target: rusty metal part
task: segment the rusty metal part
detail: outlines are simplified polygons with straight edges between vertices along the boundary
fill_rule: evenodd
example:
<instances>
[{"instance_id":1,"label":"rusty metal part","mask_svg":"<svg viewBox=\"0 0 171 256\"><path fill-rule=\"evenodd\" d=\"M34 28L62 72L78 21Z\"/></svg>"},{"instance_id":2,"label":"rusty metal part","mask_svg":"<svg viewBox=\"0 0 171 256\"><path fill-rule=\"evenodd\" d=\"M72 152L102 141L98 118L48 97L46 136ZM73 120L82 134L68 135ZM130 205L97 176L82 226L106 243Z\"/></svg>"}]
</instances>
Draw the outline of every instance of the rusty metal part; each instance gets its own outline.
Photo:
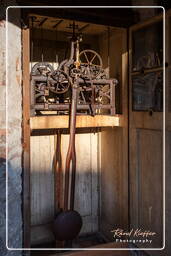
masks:
<instances>
[{"instance_id":1,"label":"rusty metal part","mask_svg":"<svg viewBox=\"0 0 171 256\"><path fill-rule=\"evenodd\" d=\"M56 149L56 153L55 170L55 184L56 182L55 191L56 199L55 201L57 202L56 207L56 212L63 208L62 199L62 167L62 163L61 146L61 134L59 130L57 132L57 138Z\"/></svg>"},{"instance_id":2,"label":"rusty metal part","mask_svg":"<svg viewBox=\"0 0 171 256\"><path fill-rule=\"evenodd\" d=\"M77 84L74 84L72 90L72 103L71 107L70 124L70 132L69 145L66 159L65 176L65 184L64 205L64 209L67 210L68 210L68 205L69 181L70 165L72 164L71 184L70 199L70 210L73 210L74 208L74 200L75 182L76 162L75 142L75 138L76 120L76 115L77 103L78 93Z\"/></svg>"},{"instance_id":3,"label":"rusty metal part","mask_svg":"<svg viewBox=\"0 0 171 256\"><path fill-rule=\"evenodd\" d=\"M72 240L78 235L82 226L82 220L80 214L77 212L72 210L68 210L60 213L59 214L56 218L54 224L54 232L57 239L57 240L61 241L68 240L66 241Z\"/></svg>"},{"instance_id":4,"label":"rusty metal part","mask_svg":"<svg viewBox=\"0 0 171 256\"><path fill-rule=\"evenodd\" d=\"M73 60L74 58L74 41L71 41L71 47L70 56L69 60Z\"/></svg>"},{"instance_id":5,"label":"rusty metal part","mask_svg":"<svg viewBox=\"0 0 171 256\"><path fill-rule=\"evenodd\" d=\"M37 63L33 66L31 71L31 75L41 75L46 76L46 74L54 71L53 66L47 62L40 62L38 63Z\"/></svg>"},{"instance_id":6,"label":"rusty metal part","mask_svg":"<svg viewBox=\"0 0 171 256\"><path fill-rule=\"evenodd\" d=\"M70 58L61 62L57 70L54 71L50 64L46 63L37 63L33 68L31 72L31 115L42 114L42 110L51 111L57 111L57 114L61 115L65 114L69 114L69 110L72 102L71 98L72 92L71 84L75 81L80 89L78 97L77 112L79 114L90 114L93 116L99 114L106 114L113 115L116 113L115 108L115 86L117 83L117 79L106 79L107 75L102 68L102 60L99 54L92 50L85 50L80 53L79 46L80 39L74 32L71 41ZM73 22L73 29L75 26Z\"/></svg>"},{"instance_id":7,"label":"rusty metal part","mask_svg":"<svg viewBox=\"0 0 171 256\"><path fill-rule=\"evenodd\" d=\"M98 114L100 110L106 110L109 114L113 115L116 113L115 108L115 87L117 84L117 79L100 79L86 80L86 81L82 78L77 78L77 83L79 84L80 92L78 96L77 113L86 114L90 113L89 109L91 103L94 110L94 114ZM68 111L70 107L71 101L69 97L71 96L70 90L71 86L67 92L67 97L65 101L65 94L62 99L61 96L57 94L56 98L50 94L47 96L45 95L46 89L49 89L49 86L43 86L49 83L54 83L54 81L49 75L48 77L38 75L40 76L33 76L31 83L31 106L32 112L37 111L41 111L45 110L45 103L48 104L48 111L58 111L60 114L60 111ZM95 84L95 96L91 97L93 90L92 90ZM40 89L41 83L43 91L37 90L37 88ZM80 74L75 72L74 78ZM106 91L106 85L108 85L108 89ZM94 98L94 102L90 100ZM51 90L54 90L54 85Z\"/></svg>"},{"instance_id":8,"label":"rusty metal part","mask_svg":"<svg viewBox=\"0 0 171 256\"><path fill-rule=\"evenodd\" d=\"M54 93L57 94L62 94L68 91L69 87L70 87L70 83L68 75L63 71L61 70L56 70L51 73L51 79L52 77L53 81L52 80L48 80L50 83L49 90Z\"/></svg>"},{"instance_id":9,"label":"rusty metal part","mask_svg":"<svg viewBox=\"0 0 171 256\"><path fill-rule=\"evenodd\" d=\"M75 211L74 210L74 203L75 185L76 163L75 141L76 118L77 99L78 97L78 87L77 83L74 83L72 87L72 103L71 107L70 124L70 133L68 150L66 159L65 174L65 179L64 200L64 211L58 214L58 215L55 220L54 230L56 238L59 240L73 240L79 233L82 226L82 219L79 213ZM71 179L70 200L70 206L69 203L69 186L70 170L70 166L71 168Z\"/></svg>"},{"instance_id":10,"label":"rusty metal part","mask_svg":"<svg viewBox=\"0 0 171 256\"><path fill-rule=\"evenodd\" d=\"M100 73L103 65L102 60L99 54L93 50L87 49L89 50L84 50L79 54L79 58L80 64L82 68L87 67L90 72L89 71L89 76L91 79L95 79Z\"/></svg>"}]
</instances>

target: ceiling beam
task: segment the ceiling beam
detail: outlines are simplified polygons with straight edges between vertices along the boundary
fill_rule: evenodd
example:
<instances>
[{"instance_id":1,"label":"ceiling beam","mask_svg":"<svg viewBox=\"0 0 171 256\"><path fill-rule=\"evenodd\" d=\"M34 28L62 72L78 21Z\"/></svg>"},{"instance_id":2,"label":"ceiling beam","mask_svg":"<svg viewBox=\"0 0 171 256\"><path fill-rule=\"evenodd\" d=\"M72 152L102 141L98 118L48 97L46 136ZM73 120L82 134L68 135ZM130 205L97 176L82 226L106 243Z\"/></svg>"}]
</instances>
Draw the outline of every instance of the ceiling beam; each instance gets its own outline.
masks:
<instances>
[{"instance_id":1,"label":"ceiling beam","mask_svg":"<svg viewBox=\"0 0 171 256\"><path fill-rule=\"evenodd\" d=\"M83 26L79 29L77 30L80 32L86 31L84 30L88 27L89 27L90 24L87 24Z\"/></svg>"},{"instance_id":2,"label":"ceiling beam","mask_svg":"<svg viewBox=\"0 0 171 256\"><path fill-rule=\"evenodd\" d=\"M62 19L56 23L52 28L56 28L64 21Z\"/></svg>"},{"instance_id":3,"label":"ceiling beam","mask_svg":"<svg viewBox=\"0 0 171 256\"><path fill-rule=\"evenodd\" d=\"M128 27L134 23L133 19L134 17L132 12L128 9L127 11L122 9L111 9L110 7L110 11L109 13L109 9L105 9L98 11L98 9L86 8L87 9L71 8L69 9L65 8L28 8L23 10L25 13L24 17L25 16L30 15L28 14L38 15L55 18L63 19L67 19L97 24L118 27Z\"/></svg>"},{"instance_id":4,"label":"ceiling beam","mask_svg":"<svg viewBox=\"0 0 171 256\"><path fill-rule=\"evenodd\" d=\"M38 26L40 27L41 26L46 22L48 18L43 18L45 19L42 19Z\"/></svg>"}]
</instances>

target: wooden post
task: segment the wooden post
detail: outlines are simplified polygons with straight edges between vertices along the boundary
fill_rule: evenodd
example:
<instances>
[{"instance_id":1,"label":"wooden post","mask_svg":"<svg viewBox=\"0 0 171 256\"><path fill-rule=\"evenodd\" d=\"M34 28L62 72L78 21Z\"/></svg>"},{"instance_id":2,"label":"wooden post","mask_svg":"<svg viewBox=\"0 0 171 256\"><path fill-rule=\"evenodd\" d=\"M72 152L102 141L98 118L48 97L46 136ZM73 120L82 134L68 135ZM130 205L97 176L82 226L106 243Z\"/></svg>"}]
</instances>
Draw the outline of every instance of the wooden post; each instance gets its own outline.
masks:
<instances>
[{"instance_id":1,"label":"wooden post","mask_svg":"<svg viewBox=\"0 0 171 256\"><path fill-rule=\"evenodd\" d=\"M23 122L22 126L23 138L23 247L26 248L30 248L30 218L31 220L30 211L30 79L29 72L30 74L29 65L30 57L29 32L30 32L28 27L22 30L23 57L22 55L23 75L23 88L22 92L23 100Z\"/></svg>"}]
</instances>

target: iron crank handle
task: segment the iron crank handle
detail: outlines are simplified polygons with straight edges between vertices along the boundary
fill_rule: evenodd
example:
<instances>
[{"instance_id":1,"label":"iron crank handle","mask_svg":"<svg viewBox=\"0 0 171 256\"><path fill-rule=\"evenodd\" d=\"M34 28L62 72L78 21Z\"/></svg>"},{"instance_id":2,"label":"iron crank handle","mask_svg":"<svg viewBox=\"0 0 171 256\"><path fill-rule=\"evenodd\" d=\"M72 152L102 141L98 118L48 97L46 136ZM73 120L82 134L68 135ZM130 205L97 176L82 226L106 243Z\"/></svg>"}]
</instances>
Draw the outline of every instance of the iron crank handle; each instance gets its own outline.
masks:
<instances>
[{"instance_id":1,"label":"iron crank handle","mask_svg":"<svg viewBox=\"0 0 171 256\"><path fill-rule=\"evenodd\" d=\"M75 143L75 136L76 122L76 118L77 100L78 94L77 89L77 85L75 84L73 84L72 91L72 101L71 106L70 125L70 132L69 143L66 160L65 173L65 181L64 200L64 210L68 210L68 200L69 186L69 182L70 166L72 162L72 170L71 181L70 206L70 210L73 210L74 206L74 198L75 186L75 182L76 162Z\"/></svg>"}]
</instances>

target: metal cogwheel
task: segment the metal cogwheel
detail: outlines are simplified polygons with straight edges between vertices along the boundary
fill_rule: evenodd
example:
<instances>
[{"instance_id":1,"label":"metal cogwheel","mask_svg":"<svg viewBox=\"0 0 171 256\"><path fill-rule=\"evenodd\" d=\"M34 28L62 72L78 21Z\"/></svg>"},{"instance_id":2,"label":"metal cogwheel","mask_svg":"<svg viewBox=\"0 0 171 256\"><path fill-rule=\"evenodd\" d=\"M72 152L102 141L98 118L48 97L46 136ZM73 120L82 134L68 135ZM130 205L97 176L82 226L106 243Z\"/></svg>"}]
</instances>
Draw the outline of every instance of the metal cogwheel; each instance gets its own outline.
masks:
<instances>
[{"instance_id":1,"label":"metal cogwheel","mask_svg":"<svg viewBox=\"0 0 171 256\"><path fill-rule=\"evenodd\" d=\"M31 75L39 75L48 76L46 75L54 71L54 69L52 65L47 62L39 62L37 63L33 66L31 71Z\"/></svg>"},{"instance_id":2,"label":"metal cogwheel","mask_svg":"<svg viewBox=\"0 0 171 256\"><path fill-rule=\"evenodd\" d=\"M49 90L54 93L58 94L62 94L68 91L69 87L70 87L70 83L68 75L63 71L61 70L55 70L51 75L52 81L50 81L50 83Z\"/></svg>"},{"instance_id":3,"label":"metal cogwheel","mask_svg":"<svg viewBox=\"0 0 171 256\"><path fill-rule=\"evenodd\" d=\"M102 60L99 54L93 50L92 50L86 49L88 50L83 50L79 55L79 59L81 68L83 71L83 75L85 71L90 74L91 78L95 78L94 79L100 74L103 65Z\"/></svg>"}]
</instances>

